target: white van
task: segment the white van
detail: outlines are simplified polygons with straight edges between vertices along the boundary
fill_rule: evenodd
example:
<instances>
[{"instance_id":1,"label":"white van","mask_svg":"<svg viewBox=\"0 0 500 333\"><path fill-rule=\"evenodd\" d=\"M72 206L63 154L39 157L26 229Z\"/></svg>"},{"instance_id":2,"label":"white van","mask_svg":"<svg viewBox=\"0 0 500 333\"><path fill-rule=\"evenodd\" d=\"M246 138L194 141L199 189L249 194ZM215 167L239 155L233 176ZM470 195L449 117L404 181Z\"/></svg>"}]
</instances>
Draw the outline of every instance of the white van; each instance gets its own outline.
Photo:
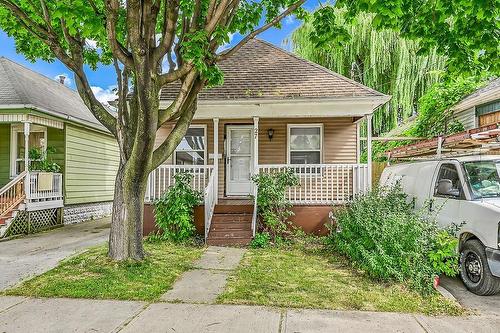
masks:
<instances>
[{"instance_id":1,"label":"white van","mask_svg":"<svg viewBox=\"0 0 500 333\"><path fill-rule=\"evenodd\" d=\"M482 155L440 159L398 164L387 167L382 173L380 185L389 185L400 181L403 191L407 194L417 210L427 210L436 215L438 224L442 227L446 227L454 223L458 225L463 224L459 232L460 275L464 283L469 290L478 295L491 295L500 292L500 155Z\"/></svg>"}]
</instances>

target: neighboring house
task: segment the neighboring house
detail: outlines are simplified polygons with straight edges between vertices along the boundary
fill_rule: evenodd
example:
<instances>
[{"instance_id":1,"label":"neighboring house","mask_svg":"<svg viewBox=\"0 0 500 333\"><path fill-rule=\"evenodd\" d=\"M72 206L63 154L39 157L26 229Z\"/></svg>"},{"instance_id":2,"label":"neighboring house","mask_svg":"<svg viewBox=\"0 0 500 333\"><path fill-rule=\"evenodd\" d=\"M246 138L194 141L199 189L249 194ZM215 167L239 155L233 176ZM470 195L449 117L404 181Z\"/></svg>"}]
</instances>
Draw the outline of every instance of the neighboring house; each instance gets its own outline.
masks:
<instances>
[{"instance_id":1,"label":"neighboring house","mask_svg":"<svg viewBox=\"0 0 500 333\"><path fill-rule=\"evenodd\" d=\"M0 57L0 237L6 231L8 223L14 221L14 214L19 211L17 219L30 219L31 226L23 225L18 231L22 232L29 228L36 229L35 221L40 224L44 224L43 220L57 219L59 224L63 218L61 210L64 206L64 223L73 223L110 213L114 188L114 181L119 159L117 144L112 136L93 116L81 100L78 93L68 88L63 84L32 71L8 59ZM44 150L50 146L56 151L48 157L61 166L61 173L49 176L35 172L25 173L25 166L32 162L26 160L28 149L35 148Z\"/></svg>"},{"instance_id":2,"label":"neighboring house","mask_svg":"<svg viewBox=\"0 0 500 333\"><path fill-rule=\"evenodd\" d=\"M204 192L204 214L196 214L198 231L204 232L209 244L247 244L255 231L255 206L251 197L256 191L250 177L259 172L273 172L290 168L299 175L301 186L290 190L288 196L294 205L293 222L310 232L321 232L328 221L332 205L341 205L352 199L355 194L365 191L370 185L370 168L368 164L359 164L360 148L359 121L370 118L375 109L388 101L390 97L322 67L298 57L266 42L257 39L249 42L230 58L219 64L224 74L224 85L206 90L199 95L198 108L192 126L171 158L151 174L146 199L150 204L172 184L175 173L186 169L194 174L194 187ZM176 94L179 85L173 84L162 89L160 107L167 107ZM147 205L145 211L145 232L149 231L152 224L151 206ZM168 135L174 124L168 124L159 129L158 143Z\"/></svg>"},{"instance_id":3,"label":"neighboring house","mask_svg":"<svg viewBox=\"0 0 500 333\"><path fill-rule=\"evenodd\" d=\"M463 124L466 130L497 123L500 123L500 78L493 80L485 86L477 90L463 99L461 101L451 108L455 118Z\"/></svg>"}]
</instances>

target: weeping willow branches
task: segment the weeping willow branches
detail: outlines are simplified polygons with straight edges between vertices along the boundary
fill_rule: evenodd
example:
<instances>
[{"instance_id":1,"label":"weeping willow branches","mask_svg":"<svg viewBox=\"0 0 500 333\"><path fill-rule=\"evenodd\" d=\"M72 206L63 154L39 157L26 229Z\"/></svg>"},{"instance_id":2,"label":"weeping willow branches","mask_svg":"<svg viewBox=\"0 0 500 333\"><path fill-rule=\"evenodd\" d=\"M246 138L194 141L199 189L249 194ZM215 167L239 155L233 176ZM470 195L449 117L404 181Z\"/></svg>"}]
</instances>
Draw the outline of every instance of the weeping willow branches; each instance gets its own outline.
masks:
<instances>
[{"instance_id":1,"label":"weeping willow branches","mask_svg":"<svg viewBox=\"0 0 500 333\"><path fill-rule=\"evenodd\" d=\"M343 9L336 9L337 18L352 37L341 46L335 46L328 49L318 47L311 41L310 34L313 28L311 23L305 23L292 34L290 42L293 51L303 57L353 79L379 91L393 96L391 101L384 107L376 112L374 116L374 130L376 134L386 132L397 126L398 122L406 119L414 114L417 101L431 85L439 81L445 67L446 58L437 54L435 49L423 55L418 55L418 42L402 39L397 32L388 30L378 31L373 28L372 22L373 16L369 14L360 14L353 23L348 23L343 20Z\"/></svg>"}]
</instances>

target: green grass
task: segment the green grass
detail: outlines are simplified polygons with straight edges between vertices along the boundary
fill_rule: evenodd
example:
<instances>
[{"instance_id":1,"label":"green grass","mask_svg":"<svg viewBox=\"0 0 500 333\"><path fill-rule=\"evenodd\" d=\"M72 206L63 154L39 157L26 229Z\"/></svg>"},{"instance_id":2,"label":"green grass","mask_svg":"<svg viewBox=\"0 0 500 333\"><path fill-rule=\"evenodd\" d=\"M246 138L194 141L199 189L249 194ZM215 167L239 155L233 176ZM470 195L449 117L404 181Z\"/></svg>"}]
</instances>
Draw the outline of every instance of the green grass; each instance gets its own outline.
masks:
<instances>
[{"instance_id":1,"label":"green grass","mask_svg":"<svg viewBox=\"0 0 500 333\"><path fill-rule=\"evenodd\" d=\"M300 308L319 308L324 309L380 311L414 313L421 313L433 315L460 315L465 312L459 305L444 298L436 293L423 298L420 294L408 290L401 285L380 283L373 280L348 266L344 260L322 250L316 249L294 248L273 248L269 249L250 250L246 254L240 266L231 276L224 292L218 299L218 303L261 305L270 306Z\"/></svg>"},{"instance_id":2,"label":"green grass","mask_svg":"<svg viewBox=\"0 0 500 333\"><path fill-rule=\"evenodd\" d=\"M61 262L59 266L41 275L24 282L20 285L4 292L4 294L40 297L58 297L154 301L170 288L181 273L191 268L194 260L200 257L204 249L189 245L181 245L157 241L159 242L145 242L145 249L148 255L144 262L127 262L119 263L109 260L106 255L107 246L100 246Z\"/></svg>"}]
</instances>

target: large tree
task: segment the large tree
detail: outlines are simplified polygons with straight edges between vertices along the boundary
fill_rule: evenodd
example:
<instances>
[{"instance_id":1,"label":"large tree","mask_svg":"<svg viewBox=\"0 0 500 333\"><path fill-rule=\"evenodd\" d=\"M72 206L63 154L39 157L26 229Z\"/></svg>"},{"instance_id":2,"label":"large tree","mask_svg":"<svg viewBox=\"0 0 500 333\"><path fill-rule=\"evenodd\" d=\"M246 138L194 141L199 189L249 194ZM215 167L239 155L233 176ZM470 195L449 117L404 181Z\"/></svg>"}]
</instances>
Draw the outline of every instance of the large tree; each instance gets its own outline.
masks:
<instances>
[{"instance_id":1,"label":"large tree","mask_svg":"<svg viewBox=\"0 0 500 333\"><path fill-rule=\"evenodd\" d=\"M221 84L223 75L217 66L218 62L230 56L246 42L261 32L277 24L290 13L301 14L300 7L305 0L269 0L263 1L239 0L57 0L0 0L0 27L15 39L17 50L32 60L40 58L48 61L59 60L73 72L78 91L83 101L96 118L116 137L121 155L116 179L109 245L109 257L118 260L130 258L141 260L144 256L142 241L143 204L149 173L170 156L185 134L196 111L197 94L206 86ZM96 69L101 64L114 64L117 80L117 117L110 114L93 93L86 72L86 65ZM159 109L159 94L163 85L179 82L177 96L167 108ZM175 122L175 128L155 150L154 146L157 129L167 122ZM220 51L221 47L229 42L229 35L239 33L243 38L230 48ZM88 45L97 44L96 48Z\"/></svg>"}]
</instances>

